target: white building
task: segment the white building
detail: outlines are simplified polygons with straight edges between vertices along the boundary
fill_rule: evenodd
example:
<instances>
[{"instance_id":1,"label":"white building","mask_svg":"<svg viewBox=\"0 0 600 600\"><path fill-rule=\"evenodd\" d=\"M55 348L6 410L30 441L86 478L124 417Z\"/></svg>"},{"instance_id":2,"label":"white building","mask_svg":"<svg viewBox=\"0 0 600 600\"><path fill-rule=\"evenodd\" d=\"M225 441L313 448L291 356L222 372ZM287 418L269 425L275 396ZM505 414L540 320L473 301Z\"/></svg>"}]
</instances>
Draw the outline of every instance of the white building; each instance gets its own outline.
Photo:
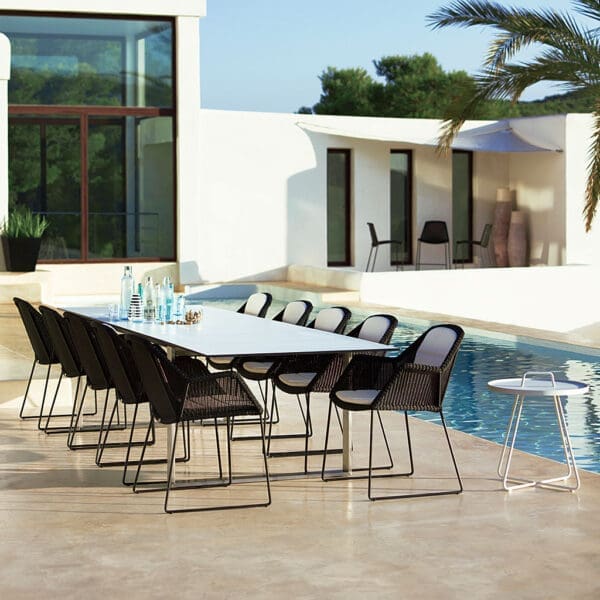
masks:
<instances>
[{"instance_id":1,"label":"white building","mask_svg":"<svg viewBox=\"0 0 600 600\"><path fill-rule=\"evenodd\" d=\"M440 157L434 147L440 123L432 120L386 119L214 111L200 109L199 40L205 1L107 0L93 7L71 0L0 1L0 29L10 40L0 40L0 181L0 216L7 214L9 198L49 217L55 231L44 249L39 268L59 275L53 283L58 294L73 285L105 291L116 282L123 265L133 263L136 274L170 272L182 283L285 278L287 265L340 266L364 270L371 245L366 223L373 222L382 238L403 236L406 251L395 259L412 269L417 239L426 220L446 221L452 239L479 237L484 225L493 221L497 190L506 186L516 191L516 207L527 214L531 265L594 264L600 256L600 232L585 233L582 217L591 116L564 115L513 120L507 123L468 123L455 147L462 151ZM387 246L378 257L377 270L396 270ZM424 261L440 261L437 247L425 249Z\"/></svg>"}]
</instances>

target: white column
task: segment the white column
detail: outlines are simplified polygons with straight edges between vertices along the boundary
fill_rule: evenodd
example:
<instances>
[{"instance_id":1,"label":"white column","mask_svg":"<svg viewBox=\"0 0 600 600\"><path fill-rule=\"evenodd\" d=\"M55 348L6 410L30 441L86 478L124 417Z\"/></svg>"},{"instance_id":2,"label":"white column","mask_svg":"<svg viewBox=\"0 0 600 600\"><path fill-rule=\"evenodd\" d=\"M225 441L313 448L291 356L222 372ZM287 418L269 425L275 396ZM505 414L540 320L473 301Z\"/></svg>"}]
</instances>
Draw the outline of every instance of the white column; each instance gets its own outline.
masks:
<instances>
[{"instance_id":1,"label":"white column","mask_svg":"<svg viewBox=\"0 0 600 600\"><path fill-rule=\"evenodd\" d=\"M203 142L200 138L200 45L199 19L195 17L178 17L176 21L177 115L177 136L176 141L177 163L177 211L178 257L181 283L198 281L199 275L197 233L197 225L202 217L200 191L200 169L198 164L199 144Z\"/></svg>"},{"instance_id":2,"label":"white column","mask_svg":"<svg viewBox=\"0 0 600 600\"><path fill-rule=\"evenodd\" d=\"M0 223L4 221L8 215L8 81L10 77L11 48L9 40L4 34L0 33ZM1 248L0 253L1 261L0 268L4 271L4 260Z\"/></svg>"}]
</instances>

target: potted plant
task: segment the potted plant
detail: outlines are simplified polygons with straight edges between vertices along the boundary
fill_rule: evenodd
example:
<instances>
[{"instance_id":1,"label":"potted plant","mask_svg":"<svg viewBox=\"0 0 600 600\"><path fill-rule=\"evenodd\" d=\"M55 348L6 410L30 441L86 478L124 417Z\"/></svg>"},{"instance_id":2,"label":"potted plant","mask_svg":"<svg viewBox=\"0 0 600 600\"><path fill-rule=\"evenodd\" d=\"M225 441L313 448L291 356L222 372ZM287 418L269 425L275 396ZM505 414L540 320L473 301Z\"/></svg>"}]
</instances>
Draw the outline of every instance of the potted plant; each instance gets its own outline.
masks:
<instances>
[{"instance_id":1,"label":"potted plant","mask_svg":"<svg viewBox=\"0 0 600 600\"><path fill-rule=\"evenodd\" d=\"M0 234L6 267L7 271L27 272L35 270L40 248L41 239L49 224L45 218L39 215L34 215L28 207L22 205L9 210L9 215L0 228Z\"/></svg>"}]
</instances>

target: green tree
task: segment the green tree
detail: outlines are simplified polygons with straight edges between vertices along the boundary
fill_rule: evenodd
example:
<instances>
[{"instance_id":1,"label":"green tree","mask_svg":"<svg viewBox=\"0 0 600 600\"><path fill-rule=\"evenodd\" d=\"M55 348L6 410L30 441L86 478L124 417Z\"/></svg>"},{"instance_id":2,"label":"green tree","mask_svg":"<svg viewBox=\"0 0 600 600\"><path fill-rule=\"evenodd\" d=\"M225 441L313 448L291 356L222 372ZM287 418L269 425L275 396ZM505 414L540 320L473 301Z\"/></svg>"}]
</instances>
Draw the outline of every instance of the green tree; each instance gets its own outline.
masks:
<instances>
[{"instance_id":1,"label":"green tree","mask_svg":"<svg viewBox=\"0 0 600 600\"><path fill-rule=\"evenodd\" d=\"M385 83L381 88L381 94L379 98L375 89L377 113L381 116L397 117L436 118L442 114L446 105L458 91L465 88L472 89L473 81L465 71L458 71L446 73L433 55L426 53L421 55L405 56L388 56L374 62L377 75L385 79Z\"/></svg>"},{"instance_id":2,"label":"green tree","mask_svg":"<svg viewBox=\"0 0 600 600\"><path fill-rule=\"evenodd\" d=\"M337 114L361 116L368 116L373 115L372 94L374 82L365 69L359 68L338 69L333 67L328 67L319 77L322 87L322 93L319 101L312 109L317 114Z\"/></svg>"},{"instance_id":3,"label":"green tree","mask_svg":"<svg viewBox=\"0 0 600 600\"><path fill-rule=\"evenodd\" d=\"M433 28L485 26L497 30L488 50L482 70L475 78L476 92L464 95L449 106L445 117L446 121L440 139L440 148L448 148L464 122L475 115L482 105L493 99L508 99L515 103L529 86L542 81L563 82L568 90L584 92L593 98L595 123L589 155L588 176L584 214L586 231L590 230L596 212L600 188L600 47L597 27L585 27L568 13L548 8L533 10L503 5L497 2L477 0L457 0L429 15L428 20ZM600 21L600 0L573 0L574 11L595 21ZM533 58L510 62L524 47L535 46L538 52Z\"/></svg>"}]
</instances>

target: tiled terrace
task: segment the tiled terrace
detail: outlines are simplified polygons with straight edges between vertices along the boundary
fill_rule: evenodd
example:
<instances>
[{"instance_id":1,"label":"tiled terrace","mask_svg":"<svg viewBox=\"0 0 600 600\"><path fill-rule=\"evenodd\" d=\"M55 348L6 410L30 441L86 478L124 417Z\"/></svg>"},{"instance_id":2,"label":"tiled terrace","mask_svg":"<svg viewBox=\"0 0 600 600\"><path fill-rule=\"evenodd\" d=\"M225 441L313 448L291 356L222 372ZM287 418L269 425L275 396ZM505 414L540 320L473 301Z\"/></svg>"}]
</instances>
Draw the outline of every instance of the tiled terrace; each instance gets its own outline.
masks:
<instances>
[{"instance_id":1,"label":"tiled terrace","mask_svg":"<svg viewBox=\"0 0 600 600\"><path fill-rule=\"evenodd\" d=\"M600 476L582 471L582 488L575 494L539 489L505 493L495 475L499 446L459 432L451 432L465 488L463 495L372 503L366 499L366 481L323 483L318 479L273 482L273 503L269 508L172 515L162 513L162 494L135 494L120 484L120 468L96 468L92 451L67 451L64 436L39 434L32 421L19 421L17 413L31 359L29 345L11 305L1 305L0 314L0 596L7 599L36 598L282 598L501 598L600 598ZM430 485L444 487L453 483L438 426L412 420L417 472L412 481L384 482L385 489L397 484L416 491ZM233 446L240 470L253 470L257 465L253 445L240 441ZM197 451L205 444L210 458L214 457L212 429L196 427L193 435ZM523 471L555 468L555 463L523 454L518 461ZM272 471L300 469L300 459L271 460ZM232 494L245 499L263 492L257 484L234 487ZM386 414L389 430L403 434L402 417ZM314 401L315 421L318 434L325 402ZM356 440L364 440L364 419L355 419ZM357 462L364 458L364 444L356 443ZM282 409L286 415L297 415L290 402L290 410Z\"/></svg>"}]
</instances>

